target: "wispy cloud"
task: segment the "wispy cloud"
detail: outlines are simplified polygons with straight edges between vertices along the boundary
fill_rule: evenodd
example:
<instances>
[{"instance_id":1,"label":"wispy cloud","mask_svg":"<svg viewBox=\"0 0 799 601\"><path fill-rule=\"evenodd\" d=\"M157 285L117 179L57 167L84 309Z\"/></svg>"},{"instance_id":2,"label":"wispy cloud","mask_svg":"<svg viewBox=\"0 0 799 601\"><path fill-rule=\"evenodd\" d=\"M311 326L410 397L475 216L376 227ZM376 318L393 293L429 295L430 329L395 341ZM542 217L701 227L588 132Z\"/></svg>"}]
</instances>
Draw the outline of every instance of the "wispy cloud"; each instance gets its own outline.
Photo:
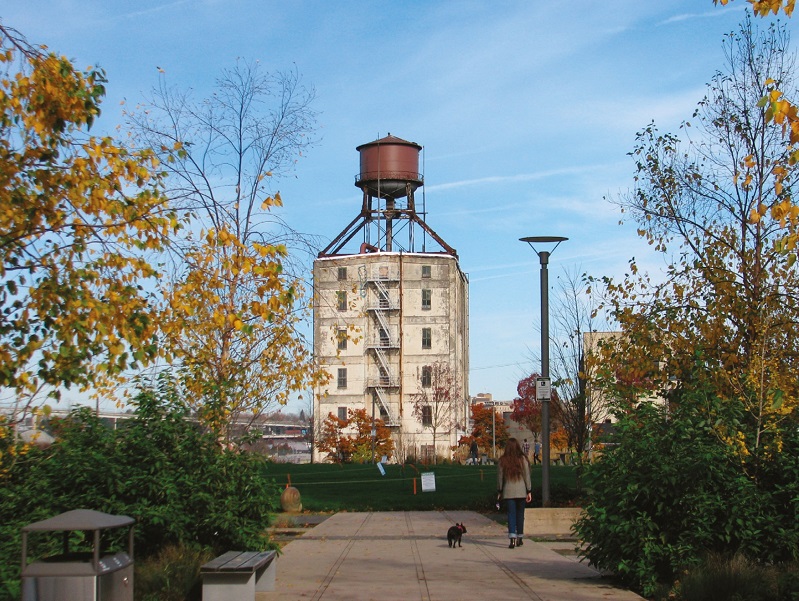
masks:
<instances>
[{"instance_id":1,"label":"wispy cloud","mask_svg":"<svg viewBox=\"0 0 799 601\"><path fill-rule=\"evenodd\" d=\"M661 26L700 19L705 19L728 18L731 12L746 12L747 6L742 4L738 6L734 6L719 7L715 10L711 10L694 13L684 13L673 16L658 23L657 26Z\"/></svg>"},{"instance_id":2,"label":"wispy cloud","mask_svg":"<svg viewBox=\"0 0 799 601\"><path fill-rule=\"evenodd\" d=\"M568 167L538 172L520 174L505 176L491 176L451 182L429 186L427 188L428 192L433 192L484 185L511 184L539 180L566 175L570 175L602 169L600 165L582 166Z\"/></svg>"},{"instance_id":3,"label":"wispy cloud","mask_svg":"<svg viewBox=\"0 0 799 601\"><path fill-rule=\"evenodd\" d=\"M176 1L158 5L145 9L121 14L116 18L123 19L132 19L157 13L167 11L176 7L188 4L192 5L196 4L196 0L176 0Z\"/></svg>"}]
</instances>

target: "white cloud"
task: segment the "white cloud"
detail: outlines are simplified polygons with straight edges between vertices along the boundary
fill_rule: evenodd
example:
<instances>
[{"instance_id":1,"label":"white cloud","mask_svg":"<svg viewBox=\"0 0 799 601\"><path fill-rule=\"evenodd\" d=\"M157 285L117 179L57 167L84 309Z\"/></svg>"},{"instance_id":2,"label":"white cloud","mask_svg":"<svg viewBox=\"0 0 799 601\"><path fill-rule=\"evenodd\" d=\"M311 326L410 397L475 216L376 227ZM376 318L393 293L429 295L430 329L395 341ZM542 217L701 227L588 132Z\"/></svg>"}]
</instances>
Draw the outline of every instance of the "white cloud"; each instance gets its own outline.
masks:
<instances>
[{"instance_id":1,"label":"white cloud","mask_svg":"<svg viewBox=\"0 0 799 601\"><path fill-rule=\"evenodd\" d=\"M686 21L692 21L708 19L728 18L731 13L743 14L748 8L746 4L741 3L736 5L731 5L723 7L718 7L714 10L709 10L700 12L682 13L674 15L656 24L658 26L663 26Z\"/></svg>"}]
</instances>

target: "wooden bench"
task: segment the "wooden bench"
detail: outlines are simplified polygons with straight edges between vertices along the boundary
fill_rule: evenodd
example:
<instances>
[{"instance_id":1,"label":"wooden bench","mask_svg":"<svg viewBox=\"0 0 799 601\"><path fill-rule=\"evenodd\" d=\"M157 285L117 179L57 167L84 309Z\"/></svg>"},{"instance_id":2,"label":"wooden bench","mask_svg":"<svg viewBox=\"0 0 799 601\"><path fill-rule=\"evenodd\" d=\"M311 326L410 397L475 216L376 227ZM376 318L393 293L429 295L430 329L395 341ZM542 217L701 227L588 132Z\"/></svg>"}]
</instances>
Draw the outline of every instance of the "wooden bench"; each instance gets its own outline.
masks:
<instances>
[{"instance_id":1,"label":"wooden bench","mask_svg":"<svg viewBox=\"0 0 799 601\"><path fill-rule=\"evenodd\" d=\"M254 601L256 591L272 591L275 587L276 563L276 551L250 552L230 551L201 566L200 571L202 579L202 601Z\"/></svg>"}]
</instances>

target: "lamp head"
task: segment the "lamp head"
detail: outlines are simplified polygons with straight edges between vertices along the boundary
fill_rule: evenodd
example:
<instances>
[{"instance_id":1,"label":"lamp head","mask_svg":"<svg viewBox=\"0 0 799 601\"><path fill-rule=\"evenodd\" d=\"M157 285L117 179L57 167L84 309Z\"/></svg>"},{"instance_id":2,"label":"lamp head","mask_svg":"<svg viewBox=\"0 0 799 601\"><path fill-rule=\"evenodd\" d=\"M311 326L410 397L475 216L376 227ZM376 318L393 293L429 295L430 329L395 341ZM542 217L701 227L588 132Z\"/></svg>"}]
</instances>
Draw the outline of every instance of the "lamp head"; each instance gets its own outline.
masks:
<instances>
[{"instance_id":1,"label":"lamp head","mask_svg":"<svg viewBox=\"0 0 799 601\"><path fill-rule=\"evenodd\" d=\"M519 239L520 241L530 243L559 243L568 240L568 237L552 236L533 236L531 237L524 237Z\"/></svg>"},{"instance_id":2,"label":"lamp head","mask_svg":"<svg viewBox=\"0 0 799 601\"><path fill-rule=\"evenodd\" d=\"M520 241L528 243L530 246L543 261L556 249L561 242L568 240L568 238L559 236L534 236L530 237L524 237L519 239ZM535 247L534 244L555 244L551 251L543 251L539 252Z\"/></svg>"}]
</instances>

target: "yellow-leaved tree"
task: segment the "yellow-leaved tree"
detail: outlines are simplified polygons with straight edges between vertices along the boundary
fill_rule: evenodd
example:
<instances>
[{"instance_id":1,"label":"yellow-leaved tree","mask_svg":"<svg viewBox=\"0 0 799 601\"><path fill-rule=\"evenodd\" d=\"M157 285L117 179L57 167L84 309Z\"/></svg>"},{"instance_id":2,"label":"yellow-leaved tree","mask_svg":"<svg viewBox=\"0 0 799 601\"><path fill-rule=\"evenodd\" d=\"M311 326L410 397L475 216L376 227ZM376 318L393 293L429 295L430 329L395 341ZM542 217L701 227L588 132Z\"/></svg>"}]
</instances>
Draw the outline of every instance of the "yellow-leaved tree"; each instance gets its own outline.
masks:
<instances>
[{"instance_id":1,"label":"yellow-leaved tree","mask_svg":"<svg viewBox=\"0 0 799 601\"><path fill-rule=\"evenodd\" d=\"M68 59L28 43L17 31L0 25L0 254L0 388L9 392L18 415L44 395L57 397L63 387L99 388L125 371L154 359L159 351L154 309L142 287L157 274L146 258L149 253L162 249L179 224L159 186L158 159L151 151L130 152L109 137L91 137L87 132L99 114L106 76L100 69L77 70Z\"/></svg>"},{"instance_id":2,"label":"yellow-leaved tree","mask_svg":"<svg viewBox=\"0 0 799 601\"><path fill-rule=\"evenodd\" d=\"M185 266L179 278L164 283L165 310L160 321L170 352L178 366L187 400L204 424L228 443L243 432L232 426L236 422L245 430L249 422L268 408L285 404L293 392L303 390L312 379L321 376L311 369L310 351L295 327L300 319L296 305L300 283L283 274L281 260L287 251L279 245L246 244L224 229L207 233L203 243L183 255Z\"/></svg>"},{"instance_id":3,"label":"yellow-leaved tree","mask_svg":"<svg viewBox=\"0 0 799 601\"><path fill-rule=\"evenodd\" d=\"M315 114L310 107L314 92L304 89L296 73L264 74L258 65L239 61L234 68L224 71L210 97L196 102L189 94L166 86L164 74L146 105L128 114L130 126L140 146L155 148L167 172L166 189L178 209L192 220L187 235L176 247L174 272L159 286L165 302L160 323L173 366L179 370L186 397L204 423L226 442L235 442L252 421L265 412L276 409L326 375L314 367L309 347L299 326L309 314L299 273L299 253L313 250L313 243L287 226L276 213L281 204L280 194L269 189L277 177L290 171L305 149L312 145Z\"/></svg>"},{"instance_id":4,"label":"yellow-leaved tree","mask_svg":"<svg viewBox=\"0 0 799 601\"><path fill-rule=\"evenodd\" d=\"M787 231L779 246L780 251L789 254L791 262L795 262L799 248L799 206L794 199L790 185L792 169L799 161L799 112L792 94L786 90L784 85L777 75L767 74L765 93L759 100L760 106L765 108L766 119L780 128L785 139L788 151L784 160L775 163L770 166L774 179L773 184L776 192L780 197L780 201L769 206L762 203L754 207L750 215L750 220L754 222L767 217L776 220ZM790 18L795 8L795 0L748 0L752 6L753 13L761 17L782 12ZM727 5L730 0L714 0L715 4ZM756 160L751 155L748 160Z\"/></svg>"},{"instance_id":5,"label":"yellow-leaved tree","mask_svg":"<svg viewBox=\"0 0 799 601\"><path fill-rule=\"evenodd\" d=\"M782 10L787 16L791 16L795 7L795 0L747 0L752 6L753 13L758 16L764 17L770 14L777 14ZM715 4L727 5L731 0L713 0Z\"/></svg>"},{"instance_id":6,"label":"yellow-leaved tree","mask_svg":"<svg viewBox=\"0 0 799 601\"><path fill-rule=\"evenodd\" d=\"M799 385L795 376L799 353L799 273L782 244L787 231L771 211L783 201L787 183L796 179L782 132L772 124L762 99L768 92L768 78L776 78L788 95L796 93L795 60L784 25L777 23L756 32L749 14L738 32L725 37L726 68L715 74L692 116L677 135L659 132L653 123L640 132L632 155L636 163L633 188L617 200L666 267L659 273L644 273L633 260L623 279L603 281L620 334L601 338L602 355L593 374L615 404L616 424L604 432L602 454L590 467L592 495L574 529L589 543L584 555L592 566L611 570L646 596L668 590L683 599L687 581L699 582L708 570L708 552L786 570L796 561L795 545L774 545L774 540L797 540L795 491L799 437ZM787 167L782 190L774 165Z\"/></svg>"},{"instance_id":7,"label":"yellow-leaved tree","mask_svg":"<svg viewBox=\"0 0 799 601\"><path fill-rule=\"evenodd\" d=\"M614 318L621 325L622 335L605 350L606 375L618 400L632 403L643 397L678 395L682 389L709 390L722 399L739 403L743 413L735 418L707 415L720 437L736 445L742 453L761 452L766 440L776 450L780 444L780 432L799 404L799 385L794 374L799 356L799 341L794 334L799 318L799 275L780 245L785 232L777 219L750 220L751 212L764 205L769 211L784 199L776 190L771 166L786 161L788 152L779 131L768 124L765 107L758 103L765 90L767 74L779 78L787 90L795 91L796 79L787 31L777 23L760 33L747 18L738 34L726 37L727 68L717 73L681 137L660 133L653 123L639 134L633 156L637 164L634 190L617 200L622 209L639 224L639 232L668 263L664 279L639 273L633 260L630 273L621 282L606 281Z\"/></svg>"}]
</instances>

